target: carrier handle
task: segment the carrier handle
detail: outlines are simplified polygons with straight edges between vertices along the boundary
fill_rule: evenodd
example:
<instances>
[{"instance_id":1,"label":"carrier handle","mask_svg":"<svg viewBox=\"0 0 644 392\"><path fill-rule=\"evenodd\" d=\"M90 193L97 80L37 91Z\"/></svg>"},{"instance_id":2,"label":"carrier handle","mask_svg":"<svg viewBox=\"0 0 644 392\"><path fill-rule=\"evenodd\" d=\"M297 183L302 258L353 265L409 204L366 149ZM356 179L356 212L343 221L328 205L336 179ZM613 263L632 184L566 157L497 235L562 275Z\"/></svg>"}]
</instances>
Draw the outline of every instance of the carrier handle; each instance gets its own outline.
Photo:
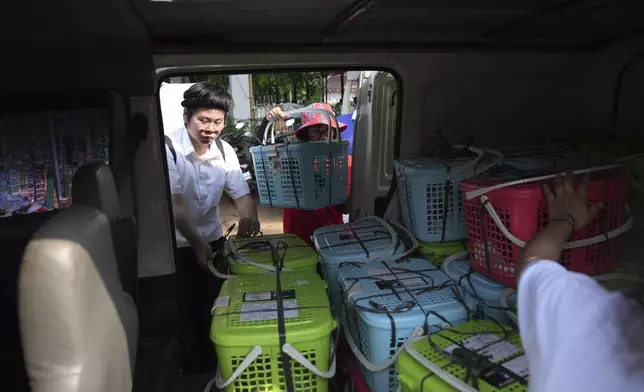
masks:
<instances>
[{"instance_id":1,"label":"carrier handle","mask_svg":"<svg viewBox=\"0 0 644 392\"><path fill-rule=\"evenodd\" d=\"M482 159L485 152L491 153L491 154L496 156L496 160L492 162L485 166L476 173L481 174L486 172L493 167L502 163L504 156L501 152L491 149L480 149L476 147L472 146L460 145L455 146L455 148L467 148L471 151L477 154L477 158L457 169L448 174L447 179L450 180L455 176L459 174L467 172L475 169Z\"/></svg>"},{"instance_id":2,"label":"carrier handle","mask_svg":"<svg viewBox=\"0 0 644 392\"><path fill-rule=\"evenodd\" d=\"M406 352L420 364L459 391L464 392L478 392L478 391L463 381L455 377L441 368L435 365L430 362L413 348L414 343L423 339L428 339L427 335L413 339L409 339L402 345Z\"/></svg>"},{"instance_id":3,"label":"carrier handle","mask_svg":"<svg viewBox=\"0 0 644 392\"><path fill-rule=\"evenodd\" d=\"M462 259L468 256L469 255L469 251L468 250L464 250L464 251L459 252L449 256L443 260L442 265L442 269L449 278L455 281L459 280L460 279L449 274L448 264L449 264L454 261Z\"/></svg>"},{"instance_id":4,"label":"carrier handle","mask_svg":"<svg viewBox=\"0 0 644 392\"><path fill-rule=\"evenodd\" d=\"M358 347L353 338L351 332L345 334L348 343L352 351L361 364L368 370L372 372L379 372L389 368L395 363L402 350L400 347L393 356L386 360L380 363L376 364L372 363L366 358ZM422 336L423 332L422 328L415 328L415 329L410 336L406 338L406 341L410 339L417 337Z\"/></svg>"},{"instance_id":5,"label":"carrier handle","mask_svg":"<svg viewBox=\"0 0 644 392\"><path fill-rule=\"evenodd\" d=\"M242 373L249 367L262 352L262 346L255 346L251 351L241 363L234 371L232 375L225 381L222 382L218 366L216 375L214 379L216 385L218 389L222 390L232 383ZM212 388L212 380L206 388L206 391L209 391L208 386Z\"/></svg>"},{"instance_id":6,"label":"carrier handle","mask_svg":"<svg viewBox=\"0 0 644 392\"><path fill-rule=\"evenodd\" d=\"M510 310L507 304L507 300L509 296L516 293L516 290L509 288L505 288L501 291L500 296L500 303L502 307L508 309L505 311L507 316L517 325L518 325L518 318L516 312Z\"/></svg>"},{"instance_id":7,"label":"carrier handle","mask_svg":"<svg viewBox=\"0 0 644 392\"><path fill-rule=\"evenodd\" d=\"M394 250L397 244L398 240L397 234L390 224L381 218L376 216L369 216L357 219L356 222L368 220L373 220L378 222L386 228L390 236L391 240L391 245L385 251ZM385 261L390 259L385 259L380 256L369 256L360 262L368 262L376 259ZM311 236L315 247L319 254L320 247L320 244L319 244L316 236ZM397 259L401 257L400 255L396 255L394 259Z\"/></svg>"},{"instance_id":8,"label":"carrier handle","mask_svg":"<svg viewBox=\"0 0 644 392\"><path fill-rule=\"evenodd\" d=\"M404 253L392 256L395 260L400 259L406 257L416 251L419 247L418 241L411 231L403 225L392 222L388 222L389 225L398 229L403 232L407 237L411 239L412 245L409 249L407 249ZM388 257L382 260L384 261L388 261Z\"/></svg>"},{"instance_id":9,"label":"carrier handle","mask_svg":"<svg viewBox=\"0 0 644 392\"><path fill-rule=\"evenodd\" d=\"M220 272L215 268L214 264L214 260L217 254L217 252L216 251L212 259L207 262L207 266L209 270L215 277L226 280L226 279L230 278L231 275L227 275Z\"/></svg>"},{"instance_id":10,"label":"carrier handle","mask_svg":"<svg viewBox=\"0 0 644 392\"><path fill-rule=\"evenodd\" d=\"M329 130L332 128L332 123L331 119L335 120L335 124L336 124L338 128L337 134L337 138L338 144L341 140L339 126L337 119L334 114L324 109L314 108L304 108L300 109L297 109L285 112L284 114L289 116L293 114L308 113L322 114L326 117ZM276 124L276 121L270 121L264 133L264 138L262 144L266 145L268 140L267 139L268 131L270 128L271 134L271 144L275 144L274 124ZM333 139L332 131L330 134L326 141L330 144Z\"/></svg>"},{"instance_id":11,"label":"carrier handle","mask_svg":"<svg viewBox=\"0 0 644 392\"><path fill-rule=\"evenodd\" d=\"M276 267L269 265L258 263L248 259L244 256L240 254L234 242L235 236L231 236L231 240L227 242L230 252L234 255L233 260L239 264L245 264L254 266L258 268L264 269L271 272L275 272L277 270ZM291 269L286 268L282 268L280 271L291 272ZM264 241L271 241L269 240L261 240ZM247 242L253 242L251 240Z\"/></svg>"},{"instance_id":12,"label":"carrier handle","mask_svg":"<svg viewBox=\"0 0 644 392\"><path fill-rule=\"evenodd\" d=\"M639 277L626 274L622 273L608 273L606 274L598 275L593 277L596 281L600 282L605 281L616 279L618 279L636 282L644 282L644 279L643 279Z\"/></svg>"},{"instance_id":13,"label":"carrier handle","mask_svg":"<svg viewBox=\"0 0 644 392\"><path fill-rule=\"evenodd\" d=\"M487 187L470 191L465 193L465 199L469 201L475 198L480 197L492 191L512 186L529 183L553 179L560 175L566 174L562 172L563 173L558 173L510 181L505 183L497 184ZM572 171L573 175L578 175L592 173L605 170L610 170L622 167L620 164L615 164L611 165L601 166Z\"/></svg>"},{"instance_id":14,"label":"carrier handle","mask_svg":"<svg viewBox=\"0 0 644 392\"><path fill-rule=\"evenodd\" d=\"M373 220L378 222L386 228L389 234L391 239L391 243L387 250L387 251L391 250L395 250L395 248L398 242L398 238L397 234L390 224L383 219L377 216L367 216L356 221ZM369 256L360 262L369 262L373 260L379 259L385 261L381 256Z\"/></svg>"},{"instance_id":15,"label":"carrier handle","mask_svg":"<svg viewBox=\"0 0 644 392\"><path fill-rule=\"evenodd\" d=\"M329 379L333 378L336 372L336 355L333 355L335 348L333 341L332 340L330 346L330 350L333 359L328 371L324 372L318 369L296 349L289 343L285 343L282 347L282 351L288 355L294 360L298 362L303 366L313 373L322 378Z\"/></svg>"},{"instance_id":16,"label":"carrier handle","mask_svg":"<svg viewBox=\"0 0 644 392\"><path fill-rule=\"evenodd\" d=\"M563 250L572 249L594 245L601 243L607 240L612 239L620 235L625 233L631 229L633 224L633 217L629 216L626 222L620 227L605 233L601 234L585 239L566 242L563 247ZM503 223L496 212L492 204L486 195L481 195L481 202L496 225L506 237L506 238L519 247L524 248L527 243L521 240L512 234ZM630 215L630 209L627 203L626 206L626 212Z\"/></svg>"}]
</instances>

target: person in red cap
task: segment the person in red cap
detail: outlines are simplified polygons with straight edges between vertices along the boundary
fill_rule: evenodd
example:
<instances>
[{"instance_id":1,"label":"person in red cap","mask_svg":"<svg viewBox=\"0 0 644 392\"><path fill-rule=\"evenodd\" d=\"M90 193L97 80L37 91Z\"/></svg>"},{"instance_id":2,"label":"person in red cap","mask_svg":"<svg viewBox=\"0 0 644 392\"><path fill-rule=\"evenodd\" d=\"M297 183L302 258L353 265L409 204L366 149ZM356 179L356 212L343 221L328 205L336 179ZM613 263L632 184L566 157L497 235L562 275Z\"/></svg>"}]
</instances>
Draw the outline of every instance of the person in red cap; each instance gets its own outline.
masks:
<instances>
[{"instance_id":1,"label":"person in red cap","mask_svg":"<svg viewBox=\"0 0 644 392\"><path fill-rule=\"evenodd\" d=\"M297 235L312 246L311 236L316 229L326 226L343 223L343 213L348 213L347 206L343 205L326 207L316 210L306 210L287 208L283 208L283 232ZM302 116L302 126L295 131L296 138L301 141L322 141L338 136L334 134L330 135L327 117L322 114L304 112ZM261 135L269 121L278 121L287 119L288 115L283 112L281 108L277 107L269 112L260 126ZM345 130L348 126L331 118L333 132ZM325 103L313 103L308 107L318 109L323 109L333 113L331 106ZM348 156L348 183L350 189L351 173L351 156Z\"/></svg>"}]
</instances>

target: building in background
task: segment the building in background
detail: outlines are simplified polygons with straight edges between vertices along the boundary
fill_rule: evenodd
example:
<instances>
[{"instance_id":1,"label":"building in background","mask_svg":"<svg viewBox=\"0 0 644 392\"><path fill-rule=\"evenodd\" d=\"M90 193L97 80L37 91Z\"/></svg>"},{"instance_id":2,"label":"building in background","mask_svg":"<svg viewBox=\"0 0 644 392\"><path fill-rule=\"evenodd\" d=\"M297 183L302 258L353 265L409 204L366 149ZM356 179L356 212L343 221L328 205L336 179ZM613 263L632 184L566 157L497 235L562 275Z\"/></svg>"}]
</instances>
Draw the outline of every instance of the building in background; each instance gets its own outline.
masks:
<instances>
[{"instance_id":1,"label":"building in background","mask_svg":"<svg viewBox=\"0 0 644 392\"><path fill-rule=\"evenodd\" d=\"M348 88L350 96L349 97L351 100L357 96L358 88L358 79L357 77L352 80L348 80L348 75L350 73L344 73L344 78L342 78L341 74L334 74L327 77L327 98L326 103L334 105L340 102L342 97L343 90L342 85L343 79L345 83L345 88L344 92Z\"/></svg>"}]
</instances>

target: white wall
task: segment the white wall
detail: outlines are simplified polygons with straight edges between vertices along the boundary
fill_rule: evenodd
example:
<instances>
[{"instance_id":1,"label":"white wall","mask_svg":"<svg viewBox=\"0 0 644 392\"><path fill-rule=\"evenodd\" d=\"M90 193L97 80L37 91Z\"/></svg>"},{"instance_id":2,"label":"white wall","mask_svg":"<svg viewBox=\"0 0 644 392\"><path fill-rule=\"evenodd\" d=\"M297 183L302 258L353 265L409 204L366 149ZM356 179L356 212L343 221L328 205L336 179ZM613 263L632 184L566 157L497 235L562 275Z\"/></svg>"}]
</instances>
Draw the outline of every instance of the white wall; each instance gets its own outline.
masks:
<instances>
[{"instance_id":1,"label":"white wall","mask_svg":"<svg viewBox=\"0 0 644 392\"><path fill-rule=\"evenodd\" d=\"M229 80L230 92L233 98L234 104L232 112L233 119L242 120L246 120L251 118L250 87L249 75L245 74L238 75L230 75Z\"/></svg>"},{"instance_id":2,"label":"white wall","mask_svg":"<svg viewBox=\"0 0 644 392\"><path fill-rule=\"evenodd\" d=\"M183 107L180 105L183 100L183 93L195 83L162 83L159 92L164 133L168 133L178 129L184 126L183 113Z\"/></svg>"}]
</instances>

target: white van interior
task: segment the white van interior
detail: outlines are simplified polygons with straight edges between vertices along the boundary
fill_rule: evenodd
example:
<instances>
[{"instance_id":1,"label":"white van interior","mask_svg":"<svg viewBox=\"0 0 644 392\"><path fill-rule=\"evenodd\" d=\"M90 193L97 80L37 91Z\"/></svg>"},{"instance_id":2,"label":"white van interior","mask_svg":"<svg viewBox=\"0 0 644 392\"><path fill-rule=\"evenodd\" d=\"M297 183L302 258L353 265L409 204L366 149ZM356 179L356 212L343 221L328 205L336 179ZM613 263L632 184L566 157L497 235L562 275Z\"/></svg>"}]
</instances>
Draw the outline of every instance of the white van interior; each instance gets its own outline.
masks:
<instances>
[{"instance_id":1,"label":"white van interior","mask_svg":"<svg viewBox=\"0 0 644 392\"><path fill-rule=\"evenodd\" d=\"M60 199L51 211L0 218L1 287L7 346L1 353L4 391L201 391L212 375L183 380L178 370L176 302L173 257L174 231L170 206L158 88L162 79L172 75L323 69L377 70L365 75L358 99L351 200L353 216L380 215L396 219L392 159L430 154L442 143L496 147L548 144L553 141L615 143L627 146L630 153L641 152L644 112L644 2L624 0L405 1L329 0L324 2L191 0L122 0L102 1L6 2L0 27L5 76L0 95L0 127L3 136L21 129L25 144L35 146L28 136L34 128L54 129L57 119L79 116L65 132L106 132L107 164L90 166L57 194L68 193L73 201L70 208ZM62 351L44 344L49 333L67 344ZM630 235L638 239L638 223ZM2 163L11 154L4 149Z\"/></svg>"}]
</instances>

